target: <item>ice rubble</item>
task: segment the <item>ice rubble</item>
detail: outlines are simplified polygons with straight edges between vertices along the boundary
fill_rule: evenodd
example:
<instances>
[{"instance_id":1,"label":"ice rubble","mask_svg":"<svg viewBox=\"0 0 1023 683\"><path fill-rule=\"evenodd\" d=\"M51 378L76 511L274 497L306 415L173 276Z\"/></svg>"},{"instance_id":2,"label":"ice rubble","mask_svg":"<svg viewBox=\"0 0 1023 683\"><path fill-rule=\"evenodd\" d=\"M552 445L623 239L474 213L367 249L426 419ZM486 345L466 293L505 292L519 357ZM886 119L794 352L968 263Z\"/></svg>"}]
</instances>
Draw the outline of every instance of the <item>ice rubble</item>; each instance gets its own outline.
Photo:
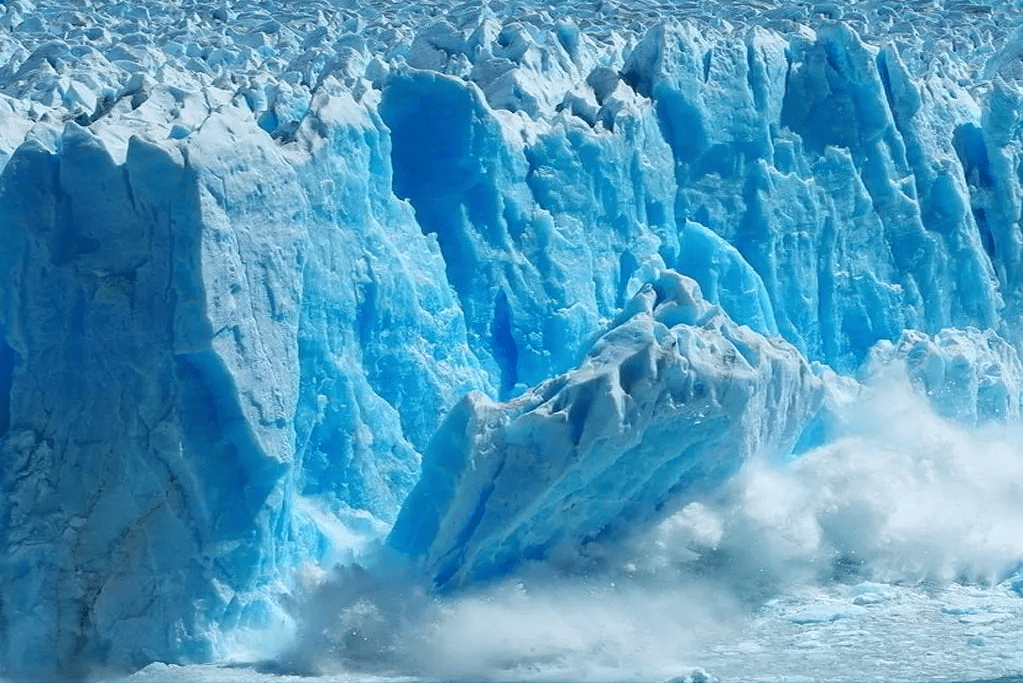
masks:
<instances>
[{"instance_id":1,"label":"ice rubble","mask_svg":"<svg viewBox=\"0 0 1023 683\"><path fill-rule=\"evenodd\" d=\"M851 381L833 378L899 358L940 409L967 422L1019 414L1023 97L1018 66L1023 34L1011 31L1020 3L910 2L896 12L882 4L602 1L565 13L517 2L388 5L352 2L10 2L0 15L0 194L2 461L0 472L0 672L19 677L77 675L94 662L126 666L221 657L226 629L284 623L293 570L306 562L329 562L384 533L405 503L390 542L424 559L438 583L457 585L625 527L724 479L752 450L829 438L837 424L830 412ZM716 387L725 361L746 390L707 410L730 426L697 449L697 419L654 405L687 372ZM666 309L624 312L670 280L678 293L696 291L672 269L696 281L716 313L706 327L655 321ZM561 443L544 472L550 486L507 490L540 443ZM629 488L631 459L707 469L702 479L681 473ZM594 492L581 484L625 486L622 507L565 506ZM668 431L692 446L692 461L652 451ZM573 436L570 416L602 407L611 418ZM831 398L811 417L819 382L803 371L816 361ZM631 348L634 387L623 393L617 360ZM472 462L509 466L508 474L462 476Z\"/></svg>"}]
</instances>

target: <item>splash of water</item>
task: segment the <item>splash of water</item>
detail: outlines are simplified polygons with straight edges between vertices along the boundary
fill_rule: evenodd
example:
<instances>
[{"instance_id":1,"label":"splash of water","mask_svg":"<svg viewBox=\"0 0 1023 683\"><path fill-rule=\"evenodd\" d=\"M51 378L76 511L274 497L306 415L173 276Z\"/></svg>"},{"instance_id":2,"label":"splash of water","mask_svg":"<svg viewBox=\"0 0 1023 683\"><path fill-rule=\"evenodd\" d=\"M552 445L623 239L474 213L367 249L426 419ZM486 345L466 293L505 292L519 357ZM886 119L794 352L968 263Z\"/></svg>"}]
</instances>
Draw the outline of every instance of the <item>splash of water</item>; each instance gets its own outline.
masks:
<instances>
[{"instance_id":1,"label":"splash of water","mask_svg":"<svg viewBox=\"0 0 1023 683\"><path fill-rule=\"evenodd\" d=\"M571 563L533 565L511 580L446 597L429 594L394 557L380 558L367 569L349 565L321 586L304 611L302 636L283 661L294 669L334 673L353 671L454 680L664 680L691 669L715 643L735 641L744 623L780 596L836 585L940 586L951 582L991 586L1018 572L1023 552L1021 493L1023 454L1018 426L966 427L938 416L900 372L887 372L871 381L841 410L841 437L788 463L752 460L732 482L713 497L690 504L652 528L615 547L594 547ZM857 589L858 604L870 603L870 591Z\"/></svg>"}]
</instances>

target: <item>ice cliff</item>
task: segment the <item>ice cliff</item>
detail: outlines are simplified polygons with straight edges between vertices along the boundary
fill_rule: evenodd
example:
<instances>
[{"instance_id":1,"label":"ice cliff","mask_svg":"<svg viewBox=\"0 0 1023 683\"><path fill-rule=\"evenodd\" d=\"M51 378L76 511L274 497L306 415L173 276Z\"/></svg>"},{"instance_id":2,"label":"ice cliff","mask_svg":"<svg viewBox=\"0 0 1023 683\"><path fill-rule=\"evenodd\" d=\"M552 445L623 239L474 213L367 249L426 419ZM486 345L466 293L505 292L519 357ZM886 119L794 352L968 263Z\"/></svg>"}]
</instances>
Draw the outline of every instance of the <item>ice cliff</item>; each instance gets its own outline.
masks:
<instances>
[{"instance_id":1,"label":"ice cliff","mask_svg":"<svg viewBox=\"0 0 1023 683\"><path fill-rule=\"evenodd\" d=\"M600 2L566 14L528 3L423 4L395 7L347 2L9 2L0 15L0 433L0 675L22 679L84 676L90 667L217 659L238 628L287 628L297 572L310 565L329 565L384 537L439 587L454 588L629 534L722 483L753 453L785 457L840 431L828 397L886 364L900 363L943 413L970 423L1020 415L1023 290L1023 33L1012 31L1019 3L909 3L899 11L871 2L854 11L827 3Z\"/></svg>"}]
</instances>

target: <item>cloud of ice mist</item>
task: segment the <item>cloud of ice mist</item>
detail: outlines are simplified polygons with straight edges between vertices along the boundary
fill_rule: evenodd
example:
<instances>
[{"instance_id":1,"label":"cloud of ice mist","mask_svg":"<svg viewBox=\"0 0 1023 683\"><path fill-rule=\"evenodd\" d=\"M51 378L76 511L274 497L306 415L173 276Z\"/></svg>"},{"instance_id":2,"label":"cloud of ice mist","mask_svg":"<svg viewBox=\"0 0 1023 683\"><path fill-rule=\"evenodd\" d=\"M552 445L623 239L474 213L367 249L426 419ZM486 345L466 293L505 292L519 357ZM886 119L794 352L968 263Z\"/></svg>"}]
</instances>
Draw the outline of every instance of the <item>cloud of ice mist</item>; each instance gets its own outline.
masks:
<instances>
[{"instance_id":1,"label":"cloud of ice mist","mask_svg":"<svg viewBox=\"0 0 1023 683\"><path fill-rule=\"evenodd\" d=\"M654 527L612 547L593 546L573 564L532 565L511 580L448 596L431 595L395 557L377 556L368 569L347 566L321 586L305 606L303 631L286 661L296 670L403 675L449 680L540 680L551 681L660 680L687 675L705 647L728 640L743 618L772 597L799 586L842 582L996 581L1016 570L1023 555L1023 447L1018 425L971 429L939 417L899 372L888 372L868 382L837 416L842 437L784 464L753 461L714 498L692 503Z\"/></svg>"},{"instance_id":2,"label":"cloud of ice mist","mask_svg":"<svg viewBox=\"0 0 1023 683\"><path fill-rule=\"evenodd\" d=\"M324 584L307 606L304 627L292 651L285 656L280 671L329 674L361 672L376 676L411 676L453 681L650 681L689 675L694 669L684 663L697 661L700 647L720 636L740 611L726 592L711 590L700 581L686 581L667 586L633 582L623 575L618 582L608 573L590 576L556 576L546 568L534 567L523 576L450 596L434 596L419 588L409 575L391 570L346 567Z\"/></svg>"},{"instance_id":3,"label":"cloud of ice mist","mask_svg":"<svg viewBox=\"0 0 1023 683\"><path fill-rule=\"evenodd\" d=\"M992 425L972 429L939 416L896 367L867 382L859 396L841 410L842 437L782 466L752 461L718 500L691 504L643 537L636 547L646 565L717 573L718 578L746 591L773 590L794 582L869 579L890 582L946 581L996 582L1019 568L1023 556L1023 440L1020 425Z\"/></svg>"}]
</instances>

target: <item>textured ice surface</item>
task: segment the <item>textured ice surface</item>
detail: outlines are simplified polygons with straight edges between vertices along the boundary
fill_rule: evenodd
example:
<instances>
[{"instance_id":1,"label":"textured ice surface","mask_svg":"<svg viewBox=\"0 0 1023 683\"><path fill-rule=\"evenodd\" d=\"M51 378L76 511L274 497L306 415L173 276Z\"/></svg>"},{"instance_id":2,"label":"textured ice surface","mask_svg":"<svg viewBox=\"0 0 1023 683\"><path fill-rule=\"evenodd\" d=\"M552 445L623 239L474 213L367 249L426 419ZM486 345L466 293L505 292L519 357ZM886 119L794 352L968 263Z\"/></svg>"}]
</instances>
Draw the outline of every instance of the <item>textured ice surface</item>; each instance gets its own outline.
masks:
<instances>
[{"instance_id":1,"label":"textured ice surface","mask_svg":"<svg viewBox=\"0 0 1023 683\"><path fill-rule=\"evenodd\" d=\"M386 534L405 503L390 542L422 560L436 582L454 586L620 534L716 486L758 448L805 453L849 433L843 409L878 368L904 362L912 381L943 414L974 425L1020 413L1023 288L1023 98L1019 2L796 3L607 1L555 9L532 3L155 2L8 0L0 10L0 556L0 674L19 678L77 676L94 664L126 666L222 658L232 629L291 627L289 604L310 565L331 565ZM677 306L678 311L716 311L708 320L668 319L670 270L697 282L708 303ZM686 378L705 382L707 415L726 426L712 433L684 406L656 403L685 387ZM526 489L516 471L543 451L537 478ZM463 469L475 463L510 468L491 478ZM652 295L661 307L628 308ZM601 486L622 498L602 505Z\"/></svg>"},{"instance_id":2,"label":"textured ice surface","mask_svg":"<svg viewBox=\"0 0 1023 683\"><path fill-rule=\"evenodd\" d=\"M786 452L819 404L821 385L797 350L779 339L768 339L731 321L717 307L704 302L694 281L667 270L629 301L620 321L596 342L578 369L552 379L508 403L499 405L472 393L455 408L433 438L424 458L422 478L407 500L389 538L389 545L421 559L434 584L445 588L503 576L524 560L576 556L586 543L617 541L701 493L718 488L752 455Z\"/></svg>"},{"instance_id":3,"label":"textured ice surface","mask_svg":"<svg viewBox=\"0 0 1023 683\"><path fill-rule=\"evenodd\" d=\"M996 419L1018 420L1023 389L1019 384L1023 377L1023 367L1016 349L990 329L982 332L970 327L962 330L946 329L932 337L913 330L904 331L897 340L880 342L874 347L864 373L877 372L881 366L900 360L920 392L927 395L939 413L971 424Z\"/></svg>"}]
</instances>

